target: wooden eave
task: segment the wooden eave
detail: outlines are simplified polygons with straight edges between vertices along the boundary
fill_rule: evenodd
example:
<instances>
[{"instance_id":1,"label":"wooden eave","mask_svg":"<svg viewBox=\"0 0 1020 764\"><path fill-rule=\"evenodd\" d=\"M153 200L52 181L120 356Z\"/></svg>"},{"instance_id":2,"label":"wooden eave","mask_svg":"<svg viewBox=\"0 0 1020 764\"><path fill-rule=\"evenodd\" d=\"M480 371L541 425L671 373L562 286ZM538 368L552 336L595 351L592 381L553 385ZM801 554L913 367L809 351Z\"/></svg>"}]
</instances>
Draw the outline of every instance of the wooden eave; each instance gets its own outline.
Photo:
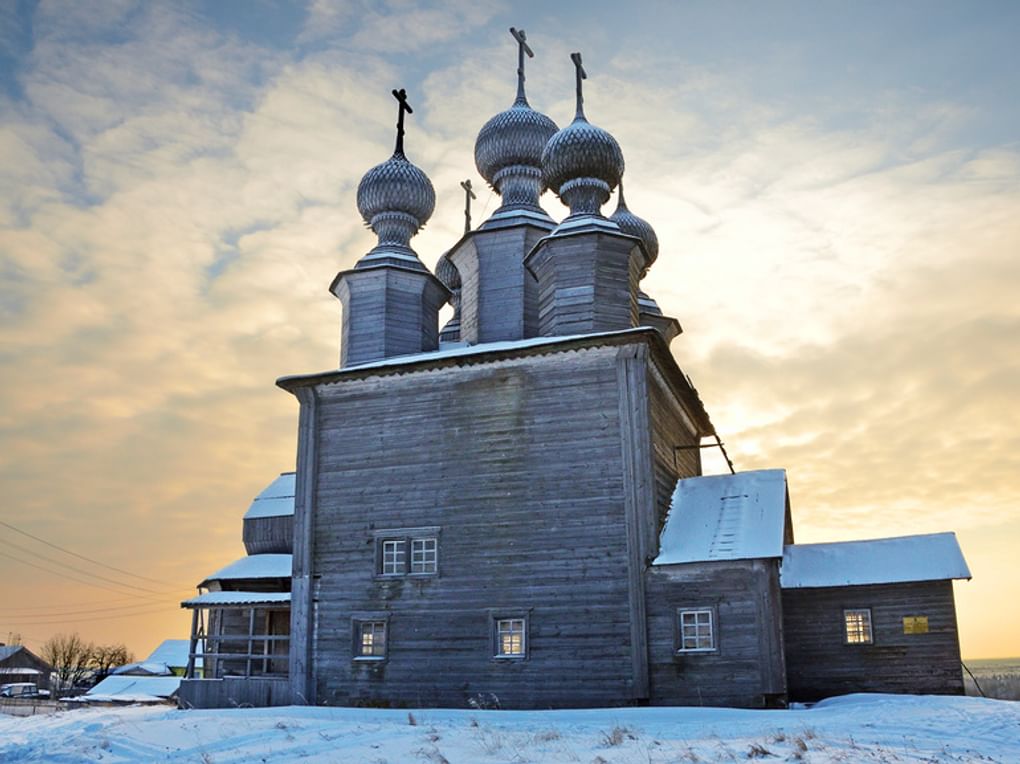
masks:
<instances>
[{"instance_id":1,"label":"wooden eave","mask_svg":"<svg viewBox=\"0 0 1020 764\"><path fill-rule=\"evenodd\" d=\"M701 438L716 433L697 391L680 368L659 331L650 327L638 327L632 329L587 335L556 341L444 356L408 356L406 360L399 362L393 361L350 368L308 374L283 376L276 380L277 387L296 395L301 388L312 388L372 377L394 376L444 368L480 365L502 360L547 355L595 347L620 346L642 341L649 347L651 358L699 428Z\"/></svg>"}]
</instances>

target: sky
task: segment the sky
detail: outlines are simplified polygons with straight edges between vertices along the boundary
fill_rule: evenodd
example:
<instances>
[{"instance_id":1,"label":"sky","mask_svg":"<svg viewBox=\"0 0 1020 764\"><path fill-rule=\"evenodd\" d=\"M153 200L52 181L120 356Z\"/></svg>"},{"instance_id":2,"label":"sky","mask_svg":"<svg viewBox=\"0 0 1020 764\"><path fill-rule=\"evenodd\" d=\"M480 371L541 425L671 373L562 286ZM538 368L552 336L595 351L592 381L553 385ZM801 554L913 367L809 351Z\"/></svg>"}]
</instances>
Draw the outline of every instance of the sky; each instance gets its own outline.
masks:
<instances>
[{"instance_id":1,"label":"sky","mask_svg":"<svg viewBox=\"0 0 1020 764\"><path fill-rule=\"evenodd\" d=\"M526 64L529 101L563 127L573 117L573 50L584 53L587 118L614 134L625 152L628 207L656 227L662 252L642 287L685 327L672 352L697 387L737 469L787 468L797 541L812 542L955 530L975 578L955 585L964 657L1020 656L1020 98L1020 5L1010 2L445 2L132 2L0 2L0 522L0 642L17 633L34 649L55 632L76 631L99 643L124 642L141 657L165 638L186 638L190 618L176 606L206 575L242 555L241 520L252 498L280 472L294 469L298 406L273 383L280 376L337 367L340 308L327 285L375 244L356 212L355 191L362 174L391 154L396 112L390 89L404 87L415 112L408 118L406 150L438 190L436 213L412 244L429 266L459 237L463 224L461 180L473 179L476 223L499 205L474 168L473 144L481 124L514 100L517 50L507 27L524 28L536 56ZM548 193L542 203L557 220L567 211Z\"/></svg>"}]
</instances>

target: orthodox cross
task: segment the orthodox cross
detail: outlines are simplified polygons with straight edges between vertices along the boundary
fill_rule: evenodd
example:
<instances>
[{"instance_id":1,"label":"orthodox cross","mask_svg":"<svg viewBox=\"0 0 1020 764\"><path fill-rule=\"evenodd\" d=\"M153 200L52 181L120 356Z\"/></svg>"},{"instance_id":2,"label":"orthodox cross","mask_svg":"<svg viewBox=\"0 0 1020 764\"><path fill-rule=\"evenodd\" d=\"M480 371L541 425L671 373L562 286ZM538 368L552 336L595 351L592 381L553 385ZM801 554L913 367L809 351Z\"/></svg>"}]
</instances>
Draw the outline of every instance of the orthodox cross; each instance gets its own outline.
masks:
<instances>
[{"instance_id":1,"label":"orthodox cross","mask_svg":"<svg viewBox=\"0 0 1020 764\"><path fill-rule=\"evenodd\" d=\"M534 57L534 53L527 44L525 31L516 29L511 27L509 31L518 44L518 67L517 71L518 79L518 85L517 100L526 102L524 90L525 72L524 74L525 53L530 57Z\"/></svg>"},{"instance_id":2,"label":"orthodox cross","mask_svg":"<svg viewBox=\"0 0 1020 764\"><path fill-rule=\"evenodd\" d=\"M399 109L397 127L397 134L395 151L395 155L404 156L403 141L405 131L404 126L404 116L405 112L411 114L413 110L407 101L407 97L405 89L401 88L399 91L395 89L391 91L399 104Z\"/></svg>"},{"instance_id":3,"label":"orthodox cross","mask_svg":"<svg viewBox=\"0 0 1020 764\"><path fill-rule=\"evenodd\" d=\"M467 234L471 229L471 221L470 204L472 199L478 199L472 189L471 179L468 179L460 183L461 187L465 190L465 228L464 230Z\"/></svg>"},{"instance_id":4,"label":"orthodox cross","mask_svg":"<svg viewBox=\"0 0 1020 764\"><path fill-rule=\"evenodd\" d=\"M582 80L586 79L587 75L582 65L581 52L575 52L571 54L571 59L575 65L576 73L576 110L575 119L580 118L584 118L583 105Z\"/></svg>"}]
</instances>

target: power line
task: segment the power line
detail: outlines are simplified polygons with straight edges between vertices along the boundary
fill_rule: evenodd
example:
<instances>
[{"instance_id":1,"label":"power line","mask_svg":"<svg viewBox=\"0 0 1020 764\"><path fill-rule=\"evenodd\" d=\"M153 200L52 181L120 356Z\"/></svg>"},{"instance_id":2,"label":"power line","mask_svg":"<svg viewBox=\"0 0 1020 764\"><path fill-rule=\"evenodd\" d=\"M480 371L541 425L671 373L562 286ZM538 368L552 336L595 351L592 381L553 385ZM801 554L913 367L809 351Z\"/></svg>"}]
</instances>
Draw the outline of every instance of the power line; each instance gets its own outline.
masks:
<instances>
[{"instance_id":1,"label":"power line","mask_svg":"<svg viewBox=\"0 0 1020 764\"><path fill-rule=\"evenodd\" d=\"M66 579L75 581L79 583L113 592L123 596L130 593L97 583L66 574L60 571L56 571L46 567L1 551L0 555L16 561L23 565L27 565ZM141 594L136 596L142 597Z\"/></svg>"},{"instance_id":2,"label":"power line","mask_svg":"<svg viewBox=\"0 0 1020 764\"><path fill-rule=\"evenodd\" d=\"M30 614L35 611L52 611L56 609L80 607L97 608L127 604L139 605L145 604L144 600L155 602L165 600L165 596L125 594L125 598L121 599L113 599L64 603L55 603L39 605L20 606L12 609L6 608L0 609L0 613L5 614L15 613ZM190 592L193 589L181 589L179 593ZM174 593L170 591L166 596Z\"/></svg>"},{"instance_id":3,"label":"power line","mask_svg":"<svg viewBox=\"0 0 1020 764\"><path fill-rule=\"evenodd\" d=\"M75 623L88 622L100 620L111 620L115 619L151 615L168 612L169 609L165 607L159 607L154 609L132 613L112 615L100 615L93 617L62 617L52 620L10 621L14 624L45 625L55 625L67 623Z\"/></svg>"},{"instance_id":4,"label":"power line","mask_svg":"<svg viewBox=\"0 0 1020 764\"><path fill-rule=\"evenodd\" d=\"M90 572L38 553L30 549L24 548L5 539L0 539L0 542L12 547L19 551L87 576L91 576L100 580L120 586L145 592L158 595L164 593L161 592L108 578L104 576Z\"/></svg>"},{"instance_id":5,"label":"power line","mask_svg":"<svg viewBox=\"0 0 1020 764\"><path fill-rule=\"evenodd\" d=\"M0 520L0 525L10 529L22 535L62 552L91 563L128 576L163 585L164 582L124 570L93 559L67 549L20 529L4 521Z\"/></svg>"},{"instance_id":6,"label":"power line","mask_svg":"<svg viewBox=\"0 0 1020 764\"><path fill-rule=\"evenodd\" d=\"M179 602L178 598L169 598L160 602L142 602L108 608L88 608L76 610L59 610L60 616L81 615L87 615L125 610L129 611L141 608L150 608L158 605L163 606ZM20 614L7 610L3 611L2 618L26 618L55 617L56 608L51 608L51 613L24 613Z\"/></svg>"}]
</instances>

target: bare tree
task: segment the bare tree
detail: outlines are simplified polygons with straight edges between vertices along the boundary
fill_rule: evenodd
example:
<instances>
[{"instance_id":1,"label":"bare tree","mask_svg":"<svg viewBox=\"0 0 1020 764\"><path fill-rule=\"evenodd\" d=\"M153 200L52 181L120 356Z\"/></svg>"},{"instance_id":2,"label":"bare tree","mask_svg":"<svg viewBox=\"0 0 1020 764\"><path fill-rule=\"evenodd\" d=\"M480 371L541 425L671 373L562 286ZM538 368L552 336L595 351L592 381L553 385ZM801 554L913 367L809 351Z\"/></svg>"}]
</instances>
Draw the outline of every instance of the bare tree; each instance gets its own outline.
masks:
<instances>
[{"instance_id":1,"label":"bare tree","mask_svg":"<svg viewBox=\"0 0 1020 764\"><path fill-rule=\"evenodd\" d=\"M89 673L92 669L94 648L93 644L85 642L77 632L72 634L59 634L52 637L43 644L40 651L41 657L52 665L62 688L71 687L81 682Z\"/></svg>"},{"instance_id":2,"label":"bare tree","mask_svg":"<svg viewBox=\"0 0 1020 764\"><path fill-rule=\"evenodd\" d=\"M92 667L95 671L97 679L105 678L114 668L134 661L134 656L123 643L116 645L98 645L93 648Z\"/></svg>"}]
</instances>

